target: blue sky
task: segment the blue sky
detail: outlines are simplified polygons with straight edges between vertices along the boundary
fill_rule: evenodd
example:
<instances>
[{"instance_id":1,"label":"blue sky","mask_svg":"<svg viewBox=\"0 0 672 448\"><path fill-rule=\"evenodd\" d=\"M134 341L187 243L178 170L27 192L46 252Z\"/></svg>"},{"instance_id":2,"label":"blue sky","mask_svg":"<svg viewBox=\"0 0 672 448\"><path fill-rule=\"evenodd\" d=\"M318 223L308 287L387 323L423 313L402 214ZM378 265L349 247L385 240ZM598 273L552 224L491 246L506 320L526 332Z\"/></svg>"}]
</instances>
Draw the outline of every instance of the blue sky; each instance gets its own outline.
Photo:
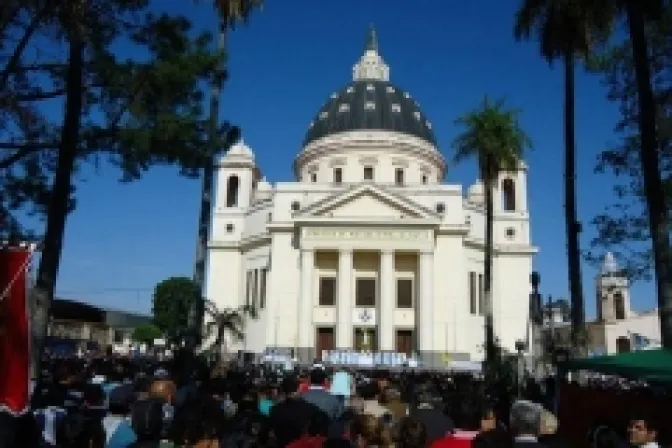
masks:
<instances>
[{"instance_id":1,"label":"blue sky","mask_svg":"<svg viewBox=\"0 0 672 448\"><path fill-rule=\"evenodd\" d=\"M552 70L538 57L536 43L517 44L512 37L512 20L517 1L472 0L468 2L420 0L414 3L400 0L267 0L264 10L253 17L249 24L234 31L230 39L230 77L222 101L222 117L241 126L246 142L255 150L260 167L270 181L292 180L291 166L311 119L328 96L350 80L352 66L361 55L368 26L373 22L378 30L381 53L391 68L391 80L411 92L433 123L441 149L448 159L452 156L450 142L457 132L453 122L456 117L478 105L484 95L506 98L509 104L522 110L522 124L534 142L535 150L528 155L530 204L533 242L541 248L534 265L541 274L541 291L556 297L568 296L562 200L562 80L560 70ZM110 307L149 312L153 285L171 275L191 275L195 250L200 181L181 178L174 169L158 168L130 186L117 183L118 173L111 167L86 168L78 187L78 208L68 219L65 247L57 289L58 295ZM586 247L594 231L588 222L611 198L611 178L592 174L597 152L614 139L613 128L618 116L617 108L605 101L605 92L597 77L580 74L577 81L577 121L579 209L584 228L582 246ZM154 9L188 15L199 29L215 31L215 18L209 1L154 0ZM476 178L476 167L472 164L449 168L447 181L468 187ZM638 310L655 306L652 285L641 283L633 287L633 304ZM584 282L588 316L594 315L594 269L585 265Z\"/></svg>"}]
</instances>

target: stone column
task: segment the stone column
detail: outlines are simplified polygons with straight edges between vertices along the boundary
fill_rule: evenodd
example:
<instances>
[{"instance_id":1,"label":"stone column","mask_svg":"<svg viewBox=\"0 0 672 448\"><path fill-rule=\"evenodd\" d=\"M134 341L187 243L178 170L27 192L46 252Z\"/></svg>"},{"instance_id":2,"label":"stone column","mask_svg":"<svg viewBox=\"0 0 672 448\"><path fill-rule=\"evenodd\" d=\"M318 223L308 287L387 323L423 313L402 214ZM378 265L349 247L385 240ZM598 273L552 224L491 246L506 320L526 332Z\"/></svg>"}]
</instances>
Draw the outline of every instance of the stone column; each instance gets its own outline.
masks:
<instances>
[{"instance_id":1,"label":"stone column","mask_svg":"<svg viewBox=\"0 0 672 448\"><path fill-rule=\"evenodd\" d=\"M341 349L353 348L352 310L354 306L352 292L353 253L351 249L341 249L339 253L337 285L337 317L336 340L336 348Z\"/></svg>"},{"instance_id":2,"label":"stone column","mask_svg":"<svg viewBox=\"0 0 672 448\"><path fill-rule=\"evenodd\" d=\"M300 294L299 299L298 322L298 351L297 355L300 362L305 363L313 362L315 348L315 329L313 325L313 289L314 267L314 250L302 250L301 253Z\"/></svg>"},{"instance_id":3,"label":"stone column","mask_svg":"<svg viewBox=\"0 0 672 448\"><path fill-rule=\"evenodd\" d=\"M379 345L378 347L380 351L393 351L395 348L395 337L394 312L396 307L395 292L396 288L395 281L395 264L394 257L395 255L393 250L381 250L380 269L380 292L378 312L378 323Z\"/></svg>"},{"instance_id":4,"label":"stone column","mask_svg":"<svg viewBox=\"0 0 672 448\"><path fill-rule=\"evenodd\" d=\"M434 300L433 296L434 290L434 256L433 252L421 252L419 256L419 263L418 272L419 276L418 291L418 321L416 324L416 329L418 337L418 348L421 359L426 366L433 367L436 360L433 345L433 324Z\"/></svg>"}]
</instances>

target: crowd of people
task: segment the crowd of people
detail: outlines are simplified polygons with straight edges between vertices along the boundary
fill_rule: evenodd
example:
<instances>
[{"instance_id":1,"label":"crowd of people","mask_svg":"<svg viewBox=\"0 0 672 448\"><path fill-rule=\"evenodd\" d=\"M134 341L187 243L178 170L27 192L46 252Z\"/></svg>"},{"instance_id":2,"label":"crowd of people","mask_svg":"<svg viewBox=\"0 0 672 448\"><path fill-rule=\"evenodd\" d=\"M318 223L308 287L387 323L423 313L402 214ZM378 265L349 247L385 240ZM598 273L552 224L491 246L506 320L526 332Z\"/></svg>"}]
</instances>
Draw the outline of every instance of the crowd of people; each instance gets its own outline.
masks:
<instances>
[{"instance_id":1,"label":"crowd of people","mask_svg":"<svg viewBox=\"0 0 672 448\"><path fill-rule=\"evenodd\" d=\"M214 370L180 359L167 363L114 358L87 359L50 359L32 395L32 411L14 421L13 441L2 446L53 448L152 448L166 447L221 448L357 448L374 447L423 448L576 446L558 436L558 420L542 403L548 402L540 388L530 388L524 400L505 387L492 387L468 374L373 371L366 372L318 365L289 372L260 366L226 366ZM657 448L657 427L651 416L641 413L630 417L628 425L596 425L584 445L600 448L631 446Z\"/></svg>"}]
</instances>

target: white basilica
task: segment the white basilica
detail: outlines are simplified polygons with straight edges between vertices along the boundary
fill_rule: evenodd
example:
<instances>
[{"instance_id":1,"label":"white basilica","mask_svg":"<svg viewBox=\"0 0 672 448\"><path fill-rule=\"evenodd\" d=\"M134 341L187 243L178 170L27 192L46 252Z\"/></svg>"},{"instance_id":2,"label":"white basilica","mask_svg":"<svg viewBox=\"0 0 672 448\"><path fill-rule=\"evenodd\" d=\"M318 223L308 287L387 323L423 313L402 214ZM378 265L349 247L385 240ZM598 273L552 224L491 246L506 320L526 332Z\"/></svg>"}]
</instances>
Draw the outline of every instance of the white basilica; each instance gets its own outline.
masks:
<instances>
[{"instance_id":1,"label":"white basilica","mask_svg":"<svg viewBox=\"0 0 672 448\"><path fill-rule=\"evenodd\" d=\"M380 57L374 29L370 30L364 54L353 69L351 83L330 96L314 118L293 164L296 181L271 184L260 175L253 150L240 141L218 163L216 196L209 255L207 297L221 308L253 305L258 311L258 318L247 323L245 341L235 348L257 354L269 349L292 350L303 363L320 356L325 350L344 349L377 352L415 353L428 365L437 366L448 358L459 361L482 360L484 333L482 282L484 233L483 185L476 181L464 195L461 185L443 183L447 167L429 121L409 92L389 82L389 68ZM516 340L525 340L528 333L530 278L535 247L531 246L526 186L526 168L522 162L519 171L501 174L496 197L493 302L495 331L503 346L513 352Z\"/></svg>"}]
</instances>

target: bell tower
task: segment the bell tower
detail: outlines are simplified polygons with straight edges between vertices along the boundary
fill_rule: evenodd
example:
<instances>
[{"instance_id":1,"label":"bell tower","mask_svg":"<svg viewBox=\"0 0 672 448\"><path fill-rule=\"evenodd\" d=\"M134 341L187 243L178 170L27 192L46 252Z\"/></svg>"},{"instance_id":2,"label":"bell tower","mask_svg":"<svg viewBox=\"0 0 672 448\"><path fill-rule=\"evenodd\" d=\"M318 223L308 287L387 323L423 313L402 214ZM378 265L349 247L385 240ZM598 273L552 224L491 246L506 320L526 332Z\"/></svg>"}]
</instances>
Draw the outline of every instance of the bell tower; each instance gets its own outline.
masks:
<instances>
[{"instance_id":1,"label":"bell tower","mask_svg":"<svg viewBox=\"0 0 672 448\"><path fill-rule=\"evenodd\" d=\"M216 186L215 211L213 219L213 226L212 233L214 241L230 241L239 239L242 233L245 222L245 214L251 204L258 175L254 154L250 147L241 139L218 161Z\"/></svg>"},{"instance_id":2,"label":"bell tower","mask_svg":"<svg viewBox=\"0 0 672 448\"><path fill-rule=\"evenodd\" d=\"M628 319L631 315L629 288L629 280L618 264L612 252L606 252L600 272L597 276L596 281L596 298L597 314L598 320L608 323Z\"/></svg>"}]
</instances>

